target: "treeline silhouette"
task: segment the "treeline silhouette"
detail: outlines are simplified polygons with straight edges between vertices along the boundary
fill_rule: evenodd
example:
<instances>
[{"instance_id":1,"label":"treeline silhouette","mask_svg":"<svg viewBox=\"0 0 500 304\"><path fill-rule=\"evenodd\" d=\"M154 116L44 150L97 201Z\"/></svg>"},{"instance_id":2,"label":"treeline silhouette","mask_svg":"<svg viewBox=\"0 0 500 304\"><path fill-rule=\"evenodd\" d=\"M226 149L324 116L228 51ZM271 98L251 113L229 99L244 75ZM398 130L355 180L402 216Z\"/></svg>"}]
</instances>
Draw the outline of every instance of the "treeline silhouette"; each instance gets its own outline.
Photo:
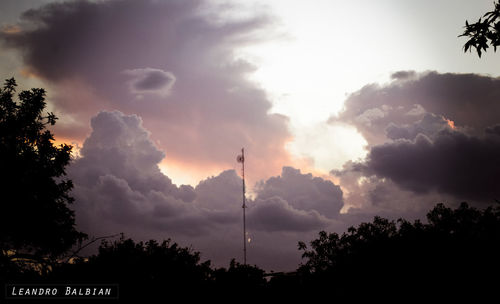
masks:
<instances>
[{"instance_id":1,"label":"treeline silhouette","mask_svg":"<svg viewBox=\"0 0 500 304\"><path fill-rule=\"evenodd\" d=\"M169 239L160 243L153 240L144 243L124 238L111 242L105 241L100 245L98 253L88 258L77 258L71 261L53 264L50 271L42 273L33 268L19 267L19 263L2 261L2 273L8 273L7 281L15 281L77 283L118 283L120 287L120 299L145 300L181 296L185 299L242 297L256 299L269 297L290 298L318 297L326 293L333 297L342 298L357 297L361 294L375 298L382 298L403 296L422 297L439 295L447 298L466 297L490 297L498 299L499 291L500 249L500 208L493 206L480 211L463 203L455 210L439 204L427 214L428 223L410 222L403 219L392 221L376 216L373 221L350 228L343 234L320 232L318 237L308 245L299 241L299 249L303 251L304 262L295 272L268 274L257 266L243 265L233 259L228 268L211 268L210 261L200 262L200 253L187 248L180 247Z\"/></svg>"},{"instance_id":2,"label":"treeline silhouette","mask_svg":"<svg viewBox=\"0 0 500 304\"><path fill-rule=\"evenodd\" d=\"M301 241L298 247L303 250L303 257L307 261L298 268L301 286L311 290L320 290L327 287L335 289L336 294L346 296L361 291L377 296L398 295L440 295L448 298L467 296L493 296L499 300L500 266L500 207L492 207L482 210L470 207L467 203L462 203L455 211L439 203L427 215L428 223L424 224L418 220L412 223L403 219L392 221L376 216L372 223L361 223L357 228L351 227L343 234L320 232L318 238L310 243L310 249Z\"/></svg>"}]
</instances>

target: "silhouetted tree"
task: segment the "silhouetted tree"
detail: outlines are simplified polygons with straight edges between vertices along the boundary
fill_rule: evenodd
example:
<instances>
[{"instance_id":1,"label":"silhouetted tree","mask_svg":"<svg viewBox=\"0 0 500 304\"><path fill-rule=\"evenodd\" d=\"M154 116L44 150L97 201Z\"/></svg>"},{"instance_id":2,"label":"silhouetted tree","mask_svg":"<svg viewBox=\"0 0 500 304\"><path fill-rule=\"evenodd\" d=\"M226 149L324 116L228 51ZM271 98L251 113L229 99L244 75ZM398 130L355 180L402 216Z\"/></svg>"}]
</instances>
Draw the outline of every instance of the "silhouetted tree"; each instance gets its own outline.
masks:
<instances>
[{"instance_id":1,"label":"silhouetted tree","mask_svg":"<svg viewBox=\"0 0 500 304\"><path fill-rule=\"evenodd\" d=\"M119 284L121 299L163 299L181 296L185 298L197 298L207 291L211 280L211 274L210 261L200 263L200 253L187 248L180 247L177 243L172 243L170 239L163 241L161 244L154 240L150 240L146 242L136 242L131 239L122 239L112 242L103 241L99 248L98 254L85 259L81 258L71 263L61 264L54 268L49 277L51 280L78 283L112 283Z\"/></svg>"},{"instance_id":2,"label":"silhouetted tree","mask_svg":"<svg viewBox=\"0 0 500 304\"><path fill-rule=\"evenodd\" d=\"M212 283L213 285L211 294L214 300L226 302L241 301L247 302L254 301L269 301L268 297L267 282L264 276L266 272L255 265L242 264L232 259L228 269L224 268L215 269L212 274Z\"/></svg>"},{"instance_id":3,"label":"silhouetted tree","mask_svg":"<svg viewBox=\"0 0 500 304\"><path fill-rule=\"evenodd\" d=\"M464 44L464 52L471 51L475 48L479 57L481 57L483 51L487 50L489 46L493 46L495 53L498 45L500 47L500 2L496 1L494 10L486 13L475 23L470 23L466 21L464 33L458 37L466 36L470 39Z\"/></svg>"},{"instance_id":4,"label":"silhouetted tree","mask_svg":"<svg viewBox=\"0 0 500 304\"><path fill-rule=\"evenodd\" d=\"M74 212L67 207L74 201L69 192L73 186L71 181L64 178L66 165L70 162L71 146L64 144L57 147L53 145L54 137L46 126L55 124L57 117L52 113L43 114L45 106L45 91L41 89L32 89L18 94L19 101L15 101L16 81L12 78L5 81L4 87L0 89L0 243L1 267L10 267L5 264L15 259L40 263L57 258L85 236L75 229Z\"/></svg>"},{"instance_id":5,"label":"silhouetted tree","mask_svg":"<svg viewBox=\"0 0 500 304\"><path fill-rule=\"evenodd\" d=\"M264 277L264 271L256 266L241 264L232 259L228 269L222 268L216 269L213 275L216 282L219 286L219 288L237 291L246 292L255 291L264 288L266 281Z\"/></svg>"},{"instance_id":6,"label":"silhouetted tree","mask_svg":"<svg viewBox=\"0 0 500 304\"><path fill-rule=\"evenodd\" d=\"M298 270L299 277L304 281L303 287L317 291L328 287L338 295L347 296L361 290L375 296L410 294L451 296L493 294L500 283L500 259L500 208L488 208L484 210L478 210L463 203L455 211L439 204L427 214L428 224L422 224L419 220L412 223L402 219L395 222L377 216L372 223L362 223L357 228L351 227L343 234L320 232L319 238L310 242L310 248L303 242L299 242L299 247L306 261Z\"/></svg>"}]
</instances>

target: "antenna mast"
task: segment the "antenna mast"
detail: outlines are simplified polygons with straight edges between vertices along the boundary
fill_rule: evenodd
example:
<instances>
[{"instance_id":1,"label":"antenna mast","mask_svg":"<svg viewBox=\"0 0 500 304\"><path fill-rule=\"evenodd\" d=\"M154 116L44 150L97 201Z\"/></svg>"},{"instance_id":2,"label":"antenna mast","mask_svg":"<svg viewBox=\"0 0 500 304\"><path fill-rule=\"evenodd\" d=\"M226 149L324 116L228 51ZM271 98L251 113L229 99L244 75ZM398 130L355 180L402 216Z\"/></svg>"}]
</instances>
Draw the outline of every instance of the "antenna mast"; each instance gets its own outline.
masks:
<instances>
[{"instance_id":1,"label":"antenna mast","mask_svg":"<svg viewBox=\"0 0 500 304\"><path fill-rule=\"evenodd\" d=\"M243 245L244 261L244 265L246 265L246 245L247 241L246 234L246 216L245 212L246 206L246 202L245 191L246 193L245 184L245 177L244 170L245 168L244 163L245 159L244 154L244 148L242 148L241 153L242 151L241 155L238 156L237 161L242 163L242 197L243 205L242 203L243 215Z\"/></svg>"}]
</instances>

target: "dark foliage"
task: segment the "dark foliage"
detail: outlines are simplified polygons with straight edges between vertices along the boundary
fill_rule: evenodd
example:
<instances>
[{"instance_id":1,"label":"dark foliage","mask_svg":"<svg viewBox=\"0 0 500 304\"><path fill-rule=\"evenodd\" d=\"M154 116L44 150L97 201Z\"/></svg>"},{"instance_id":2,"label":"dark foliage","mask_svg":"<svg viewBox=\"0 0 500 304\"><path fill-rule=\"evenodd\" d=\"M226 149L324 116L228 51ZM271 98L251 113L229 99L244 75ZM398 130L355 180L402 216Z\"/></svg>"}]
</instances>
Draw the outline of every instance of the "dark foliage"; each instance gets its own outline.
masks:
<instances>
[{"instance_id":1,"label":"dark foliage","mask_svg":"<svg viewBox=\"0 0 500 304\"><path fill-rule=\"evenodd\" d=\"M338 295L347 296L354 295L361 290L373 296L400 295L440 295L444 297L477 296L498 296L497 287L500 283L500 208L490 208L480 211L463 203L456 211L439 204L427 214L428 225L417 221L413 223L401 219L396 222L378 217L371 223L362 223L356 228L352 227L344 234L320 232L318 239L312 241L309 249L305 243L299 241L299 249L304 251L305 264L300 266L298 271L305 288L319 291L327 287Z\"/></svg>"},{"instance_id":2,"label":"dark foliage","mask_svg":"<svg viewBox=\"0 0 500 304\"><path fill-rule=\"evenodd\" d=\"M466 21L464 33L458 37L466 36L470 39L464 44L464 52L471 51L475 48L479 57L481 57L483 51L487 50L492 45L496 53L497 46L500 46L500 2L496 1L494 5L496 6L493 11L488 12L475 23L470 23Z\"/></svg>"},{"instance_id":3,"label":"dark foliage","mask_svg":"<svg viewBox=\"0 0 500 304\"><path fill-rule=\"evenodd\" d=\"M487 297L498 298L500 262L500 207L478 210L464 203L454 210L439 204L427 214L428 224L417 221L412 223L405 220L392 221L376 216L373 221L350 228L343 234L320 232L318 239L311 241L309 245L299 241L299 249L303 251L304 263L293 273L266 273L256 266L244 265L232 260L228 268L211 269L209 261L200 262L200 253L179 246L169 240L159 243L153 240L144 243L122 238L114 243L103 242L97 255L86 258L76 258L70 263L59 263L48 273L24 273L23 282L86 283L108 283L119 284L120 299L147 302L160 299L173 299L215 301L287 301L333 299L357 299L361 298L398 300L403 299L454 299L471 296L476 300Z\"/></svg>"},{"instance_id":4,"label":"dark foliage","mask_svg":"<svg viewBox=\"0 0 500 304\"><path fill-rule=\"evenodd\" d=\"M119 284L120 292L120 298L141 300L150 299L163 299L177 296L190 297L197 297L210 286L211 275L210 260L200 264L200 253L187 248L180 247L169 240L163 241L161 244L154 240L136 243L131 239L121 239L112 243L104 241L99 248L99 253L86 259L79 258L70 263L65 263L55 267L47 278L52 281L59 281L67 283L103 283Z\"/></svg>"},{"instance_id":5,"label":"dark foliage","mask_svg":"<svg viewBox=\"0 0 500 304\"><path fill-rule=\"evenodd\" d=\"M15 264L26 266L30 261L39 266L52 262L58 257L66 252L86 235L75 230L74 212L67 207L74 201L69 192L73 186L70 180L64 179L65 169L70 160L71 145L53 146L54 136L45 126L55 124L57 119L53 113L43 114L45 106L45 91L41 89L32 89L18 94L19 101L14 100L16 83L13 78L7 80L0 92L0 192L2 196L0 203L0 266L3 275L21 270L11 263L15 260L24 262Z\"/></svg>"},{"instance_id":6,"label":"dark foliage","mask_svg":"<svg viewBox=\"0 0 500 304\"><path fill-rule=\"evenodd\" d=\"M220 296L225 296L227 297L236 296L237 299L242 297L246 299L252 298L253 299L257 298L265 293L267 285L267 282L264 277L265 271L255 266L241 264L232 259L228 269L220 268L213 271L212 280L213 278L214 287L213 291Z\"/></svg>"},{"instance_id":7,"label":"dark foliage","mask_svg":"<svg viewBox=\"0 0 500 304\"><path fill-rule=\"evenodd\" d=\"M264 278L264 271L255 266L244 265L232 260L228 269L223 268L215 269L210 268L210 261L200 262L200 253L187 248L180 247L169 240L163 241L161 244L154 240L136 243L131 239L121 239L113 243L103 242L100 247L98 254L87 259L78 258L71 263L64 263L54 268L52 272L44 279L54 282L89 283L106 283L119 284L121 299L142 301L156 299L177 298L185 300L229 300L234 296L245 294L246 298L262 294L265 290L267 282Z\"/></svg>"}]
</instances>

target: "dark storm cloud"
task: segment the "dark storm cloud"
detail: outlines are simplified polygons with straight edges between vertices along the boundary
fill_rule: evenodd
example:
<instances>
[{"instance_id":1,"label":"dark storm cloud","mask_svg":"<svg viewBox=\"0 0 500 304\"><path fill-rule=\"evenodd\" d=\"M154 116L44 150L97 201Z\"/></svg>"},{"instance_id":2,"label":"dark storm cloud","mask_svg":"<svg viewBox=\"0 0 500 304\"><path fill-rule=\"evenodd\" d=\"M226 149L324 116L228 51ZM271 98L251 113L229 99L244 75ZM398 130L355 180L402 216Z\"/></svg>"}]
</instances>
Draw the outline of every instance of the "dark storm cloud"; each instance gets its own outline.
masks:
<instances>
[{"instance_id":1,"label":"dark storm cloud","mask_svg":"<svg viewBox=\"0 0 500 304\"><path fill-rule=\"evenodd\" d=\"M500 169L500 139L496 136L477 137L464 134L458 131L442 130L432 139L420 133L414 140L399 140L372 147L365 162L362 166L362 170L369 174L374 174L380 177L389 178L402 187L418 193L434 190L445 193L464 199L473 199L492 200L500 196L500 185L497 177Z\"/></svg>"},{"instance_id":2,"label":"dark storm cloud","mask_svg":"<svg viewBox=\"0 0 500 304\"><path fill-rule=\"evenodd\" d=\"M448 119L454 122L455 126L465 129L472 134L480 135L484 129L497 123L500 110L500 79L473 74L454 74L450 73L442 74L435 72L417 73L410 71L395 72L392 76L393 81L386 85L371 84L350 95L345 103L345 108L338 116L330 119L332 123L340 121L354 125L363 135L371 146L387 142L386 129L390 138L396 136L394 126L404 127L418 123L428 114L432 115L436 118ZM435 131L440 131L438 127Z\"/></svg>"},{"instance_id":3,"label":"dark storm cloud","mask_svg":"<svg viewBox=\"0 0 500 304\"><path fill-rule=\"evenodd\" d=\"M169 27L180 23L185 26L187 31L192 30L201 25L195 21L201 21L194 19L190 26L187 19L192 18L193 10L199 7L200 2L195 0L171 1L115 1L74 1L51 3L36 9L31 9L23 13L21 17L24 30L12 35L7 34L2 37L7 45L24 50L24 62L45 78L56 81L75 76L88 78L93 84L98 84L103 80L111 80L111 75L116 77L119 72L132 67L140 57L145 57L142 61L149 61L146 50L157 45L158 39L174 38L169 36ZM126 66L122 69L115 69L120 66ZM142 53L135 53L140 49Z\"/></svg>"},{"instance_id":4,"label":"dark storm cloud","mask_svg":"<svg viewBox=\"0 0 500 304\"><path fill-rule=\"evenodd\" d=\"M251 152L249 159L255 164L249 169L252 176L262 178L271 171L277 172L289 157L283 146L289 138L285 117L268 113L271 107L264 91L248 80L247 74L256 68L246 61L236 59L236 50L242 46L258 42L272 34L268 27L273 19L261 12L243 20L226 20L222 17L229 6L215 7L207 2L196 0L139 1L125 0L104 1L75 1L50 4L24 13L20 25L21 31L14 33L1 33L1 39L4 44L22 52L25 65L35 75L51 82L55 89L51 99L63 120L70 117L55 134L66 137L81 136L89 130L81 121L87 121L101 109L116 109L126 113L135 113L141 116L155 141L159 140L159 147L169 153L169 158L198 168L211 165L225 167L234 160L234 152L244 146Z\"/></svg>"},{"instance_id":5,"label":"dark storm cloud","mask_svg":"<svg viewBox=\"0 0 500 304\"><path fill-rule=\"evenodd\" d=\"M346 200L350 205L365 208L381 208L396 210L402 207L410 210L413 204L428 204L432 202L472 200L478 202L489 202L500 195L496 174L500 168L500 141L496 133L500 110L500 79L472 74L440 74L436 72L416 73L409 70L392 74L392 82L383 86L374 84L365 87L349 96L344 110L336 117L331 117L331 122L341 121L353 124L368 140L368 154L365 160L346 164L343 170L331 171L340 178L340 183L347 191Z\"/></svg>"}]
</instances>

